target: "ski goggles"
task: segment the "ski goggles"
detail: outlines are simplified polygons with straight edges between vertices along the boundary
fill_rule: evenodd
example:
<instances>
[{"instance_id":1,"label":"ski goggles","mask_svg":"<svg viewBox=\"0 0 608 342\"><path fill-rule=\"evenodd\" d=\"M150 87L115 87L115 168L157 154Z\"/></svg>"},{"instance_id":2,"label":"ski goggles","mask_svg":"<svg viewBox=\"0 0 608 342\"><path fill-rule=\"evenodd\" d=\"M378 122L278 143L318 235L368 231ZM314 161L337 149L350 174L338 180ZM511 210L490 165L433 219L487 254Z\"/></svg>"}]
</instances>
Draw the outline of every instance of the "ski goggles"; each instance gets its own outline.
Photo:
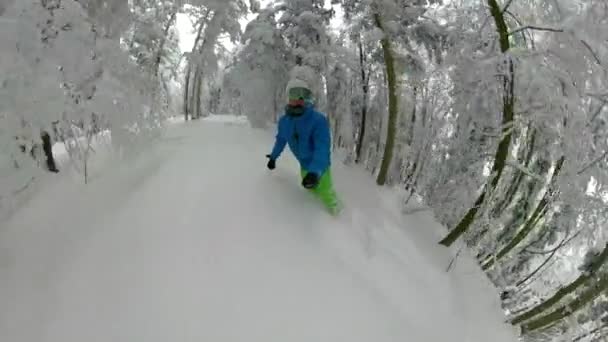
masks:
<instances>
[{"instance_id":1,"label":"ski goggles","mask_svg":"<svg viewBox=\"0 0 608 342\"><path fill-rule=\"evenodd\" d=\"M305 105L305 101L310 99L312 96L312 94L310 90L306 88L298 87L294 87L296 88L291 88L288 93L289 105L292 106L297 107L301 107Z\"/></svg>"}]
</instances>

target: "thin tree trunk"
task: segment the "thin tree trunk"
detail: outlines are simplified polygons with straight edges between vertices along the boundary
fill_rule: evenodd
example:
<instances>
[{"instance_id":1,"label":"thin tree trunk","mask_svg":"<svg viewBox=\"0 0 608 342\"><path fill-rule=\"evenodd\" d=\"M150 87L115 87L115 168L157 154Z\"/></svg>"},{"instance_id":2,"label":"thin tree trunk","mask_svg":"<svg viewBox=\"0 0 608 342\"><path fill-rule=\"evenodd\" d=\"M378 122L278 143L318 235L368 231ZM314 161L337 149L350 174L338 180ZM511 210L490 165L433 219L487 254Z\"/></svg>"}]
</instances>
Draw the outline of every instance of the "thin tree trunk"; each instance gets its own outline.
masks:
<instances>
[{"instance_id":1,"label":"thin tree trunk","mask_svg":"<svg viewBox=\"0 0 608 342\"><path fill-rule=\"evenodd\" d=\"M332 149L335 150L338 148L339 148L339 143L338 124L338 119L336 118L337 119L331 120L330 119L330 124L333 120L333 138L334 136Z\"/></svg>"},{"instance_id":2,"label":"thin tree trunk","mask_svg":"<svg viewBox=\"0 0 608 342\"><path fill-rule=\"evenodd\" d=\"M56 173L59 171L56 166L55 160L53 154L51 137L47 131L42 131L41 135L42 145L43 150L46 160L46 164L48 171Z\"/></svg>"},{"instance_id":3,"label":"thin tree trunk","mask_svg":"<svg viewBox=\"0 0 608 342\"><path fill-rule=\"evenodd\" d=\"M381 166L376 182L380 187L386 184L389 169L391 164L395 142L398 111L397 81L394 58L391 43L383 25L380 15L375 12L374 18L376 26L385 34L381 41L386 67L389 105L388 112L387 134Z\"/></svg>"},{"instance_id":4,"label":"thin tree trunk","mask_svg":"<svg viewBox=\"0 0 608 342\"><path fill-rule=\"evenodd\" d=\"M514 95L515 79L514 81L515 74L513 61L509 58L507 63L508 65L508 75L505 77L504 84L502 129L503 137L500 142L497 149L494 163L490 176L490 181L485 186L482 192L473 205L457 225L440 243L445 246L450 246L461 236L468 230L475 219L477 212L483 203L486 197L492 193L496 188L499 182L507 160L512 139L511 126L514 120L514 109L515 99ZM499 36L501 51L504 55L510 49L509 34L507 25L501 8L496 0L487 0L492 16L494 17L495 23Z\"/></svg>"},{"instance_id":5,"label":"thin tree trunk","mask_svg":"<svg viewBox=\"0 0 608 342\"><path fill-rule=\"evenodd\" d=\"M200 104L200 84L201 86L200 77L201 79L199 68L198 66L195 67L192 93L190 100L190 105L193 119L200 119L200 107L196 104Z\"/></svg>"},{"instance_id":6,"label":"thin tree trunk","mask_svg":"<svg viewBox=\"0 0 608 342\"><path fill-rule=\"evenodd\" d=\"M201 38L202 38L203 32L209 19L210 10L208 10L204 15L204 19L200 21L196 37L191 50L190 55L187 60L187 67L185 77L184 98L183 105L183 109L186 121L187 121L189 116L192 117L191 108L189 104L190 98L190 81L192 70L192 61L193 55L196 50Z\"/></svg>"},{"instance_id":7,"label":"thin tree trunk","mask_svg":"<svg viewBox=\"0 0 608 342\"><path fill-rule=\"evenodd\" d=\"M194 103L195 99L195 95L197 91L197 68L195 65L193 75L191 81L192 85L189 98L188 101L189 110L191 117L192 121L197 119L197 115L196 110Z\"/></svg>"},{"instance_id":8,"label":"thin tree trunk","mask_svg":"<svg viewBox=\"0 0 608 342\"><path fill-rule=\"evenodd\" d=\"M190 85L191 69L191 65L189 61L188 63L185 76L184 96L183 101L183 111L185 116L185 120L188 121L190 115L191 118L191 116L189 110L189 89Z\"/></svg>"},{"instance_id":9,"label":"thin tree trunk","mask_svg":"<svg viewBox=\"0 0 608 342\"><path fill-rule=\"evenodd\" d=\"M608 259L608 242L603 250L587 271L582 273L579 277L568 285L560 289L551 297L533 308L522 314L515 317L511 320L511 324L516 325L528 320L542 313L558 303L562 299L590 281L601 267L605 264Z\"/></svg>"},{"instance_id":10,"label":"thin tree trunk","mask_svg":"<svg viewBox=\"0 0 608 342\"><path fill-rule=\"evenodd\" d=\"M410 125L408 132L406 143L410 148L410 151L413 144L413 139L416 120L417 110L417 105L418 89L415 85L413 88L413 100L414 104L412 112L412 116ZM419 150L413 159L415 161L409 165L408 166L406 171L405 182L404 180L406 190L409 190L411 184L411 180L416 171L420 154ZM410 160L412 159L410 155Z\"/></svg>"},{"instance_id":11,"label":"thin tree trunk","mask_svg":"<svg viewBox=\"0 0 608 342\"><path fill-rule=\"evenodd\" d=\"M198 72L197 83L197 90L195 94L196 98L195 104L196 106L197 119L202 117L202 108L201 104L202 90L202 76L200 71Z\"/></svg>"},{"instance_id":12,"label":"thin tree trunk","mask_svg":"<svg viewBox=\"0 0 608 342\"><path fill-rule=\"evenodd\" d=\"M355 163L360 163L361 161L362 152L365 136L366 131L367 109L368 102L369 82L369 76L366 72L366 58L365 53L363 49L363 45L360 38L358 45L359 51L359 56L360 66L363 97L362 103L360 129L356 147L356 152Z\"/></svg>"},{"instance_id":13,"label":"thin tree trunk","mask_svg":"<svg viewBox=\"0 0 608 342\"><path fill-rule=\"evenodd\" d=\"M417 116L417 106L418 88L415 84L413 87L413 106L411 120L410 125L408 128L408 133L406 137L406 145L410 147L413 145L414 137L415 127Z\"/></svg>"}]
</instances>

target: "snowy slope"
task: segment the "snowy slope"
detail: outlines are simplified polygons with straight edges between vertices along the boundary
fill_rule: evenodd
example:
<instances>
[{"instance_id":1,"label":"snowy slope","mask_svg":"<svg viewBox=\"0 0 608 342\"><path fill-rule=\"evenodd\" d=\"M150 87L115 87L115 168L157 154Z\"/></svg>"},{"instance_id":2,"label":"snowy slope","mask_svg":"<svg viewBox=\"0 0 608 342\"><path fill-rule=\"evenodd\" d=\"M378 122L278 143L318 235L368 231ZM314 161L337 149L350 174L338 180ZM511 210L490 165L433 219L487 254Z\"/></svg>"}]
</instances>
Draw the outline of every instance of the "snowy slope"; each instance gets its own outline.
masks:
<instances>
[{"instance_id":1,"label":"snowy slope","mask_svg":"<svg viewBox=\"0 0 608 342\"><path fill-rule=\"evenodd\" d=\"M402 341L515 342L515 333L503 324L497 296L468 257L461 257L452 273L444 272L452 253L435 244L442 231L425 212L403 217L393 194L376 188L367 174L336 165L336 185L349 207L342 217L332 218L299 186L297 164L286 152L274 173L265 170L265 157L273 138L266 132L252 130L245 124L230 124L217 120L174 125L159 143L137 159L118 166L85 188L65 179L46 189L0 229L0 341L14 342L257 341L373 342Z\"/></svg>"}]
</instances>

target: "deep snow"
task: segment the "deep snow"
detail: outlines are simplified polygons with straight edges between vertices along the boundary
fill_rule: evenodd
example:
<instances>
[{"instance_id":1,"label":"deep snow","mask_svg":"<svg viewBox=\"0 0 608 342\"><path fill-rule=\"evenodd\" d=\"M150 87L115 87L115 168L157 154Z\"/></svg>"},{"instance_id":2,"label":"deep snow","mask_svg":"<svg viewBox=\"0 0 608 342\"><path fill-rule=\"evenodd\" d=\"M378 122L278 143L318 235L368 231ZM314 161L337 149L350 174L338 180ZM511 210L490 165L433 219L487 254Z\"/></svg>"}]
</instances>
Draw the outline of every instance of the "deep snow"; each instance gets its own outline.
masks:
<instances>
[{"instance_id":1,"label":"deep snow","mask_svg":"<svg viewBox=\"0 0 608 342\"><path fill-rule=\"evenodd\" d=\"M404 215L399 209L398 194L377 188L367 173L335 163L335 183L348 207L340 218L329 217L315 200L299 186L297 165L287 150L274 173L265 169L265 155L272 145L272 134L251 129L242 121L208 120L199 122L174 124L157 143L137 158L116 163L86 187L61 175L0 227L0 341L12 342L259 341L371 342L402 341L515 342L515 331L504 323L496 293L468 256L461 256L449 274L445 270L454 252L436 244L443 231L426 212Z\"/></svg>"}]
</instances>

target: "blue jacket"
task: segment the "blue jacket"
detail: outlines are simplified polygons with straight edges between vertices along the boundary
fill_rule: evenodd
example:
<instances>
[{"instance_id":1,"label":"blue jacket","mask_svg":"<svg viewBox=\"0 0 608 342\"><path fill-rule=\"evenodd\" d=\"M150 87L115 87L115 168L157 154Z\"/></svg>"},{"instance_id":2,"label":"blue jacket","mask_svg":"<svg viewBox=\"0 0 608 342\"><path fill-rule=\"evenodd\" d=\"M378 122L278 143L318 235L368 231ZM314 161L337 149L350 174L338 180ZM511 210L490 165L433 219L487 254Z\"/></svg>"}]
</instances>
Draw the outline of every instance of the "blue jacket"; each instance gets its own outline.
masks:
<instances>
[{"instance_id":1,"label":"blue jacket","mask_svg":"<svg viewBox=\"0 0 608 342\"><path fill-rule=\"evenodd\" d=\"M316 111L312 105L308 104L304 113L300 116L295 116L283 115L280 119L278 125L278 131L276 135L276 141L270 157L275 160L281 155L287 143L290 149L300 164L301 168L308 172L314 173L320 176L330 167L330 150L331 146L330 139L330 130L328 121L325 115Z\"/></svg>"}]
</instances>

